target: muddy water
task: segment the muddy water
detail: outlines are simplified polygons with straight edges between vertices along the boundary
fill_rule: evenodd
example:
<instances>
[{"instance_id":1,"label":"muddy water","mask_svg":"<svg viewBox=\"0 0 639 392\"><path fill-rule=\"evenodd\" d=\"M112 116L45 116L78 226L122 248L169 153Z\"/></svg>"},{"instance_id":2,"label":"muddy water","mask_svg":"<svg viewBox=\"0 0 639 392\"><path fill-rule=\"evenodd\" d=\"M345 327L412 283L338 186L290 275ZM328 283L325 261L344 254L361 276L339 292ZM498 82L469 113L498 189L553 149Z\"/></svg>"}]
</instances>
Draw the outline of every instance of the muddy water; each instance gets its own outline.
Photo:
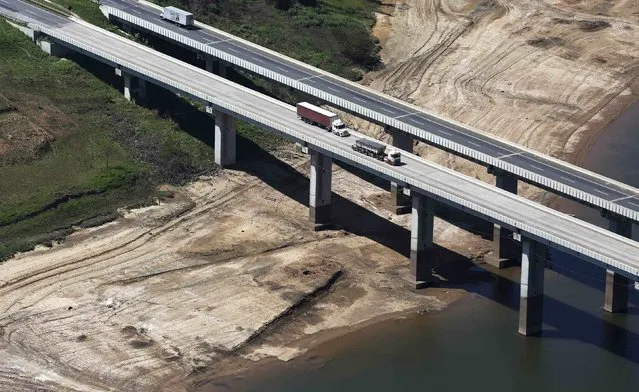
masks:
<instances>
[{"instance_id":1,"label":"muddy water","mask_svg":"<svg viewBox=\"0 0 639 392\"><path fill-rule=\"evenodd\" d=\"M474 390L507 391L574 391L639 390L639 295L633 289L630 312L626 315L609 315L600 310L603 299L603 270L553 252L551 266L546 272L546 293L544 305L544 333L540 338L523 338L516 333L519 295L519 268L497 271L475 266L461 286L472 294L442 312L387 322L337 339L289 363L279 363L257 371L207 385L205 390L260 391L402 391L415 390L446 391ZM586 156L583 166L639 187L639 103L604 131ZM561 203L562 209L600 224L606 224L596 213L569 203Z\"/></svg>"}]
</instances>

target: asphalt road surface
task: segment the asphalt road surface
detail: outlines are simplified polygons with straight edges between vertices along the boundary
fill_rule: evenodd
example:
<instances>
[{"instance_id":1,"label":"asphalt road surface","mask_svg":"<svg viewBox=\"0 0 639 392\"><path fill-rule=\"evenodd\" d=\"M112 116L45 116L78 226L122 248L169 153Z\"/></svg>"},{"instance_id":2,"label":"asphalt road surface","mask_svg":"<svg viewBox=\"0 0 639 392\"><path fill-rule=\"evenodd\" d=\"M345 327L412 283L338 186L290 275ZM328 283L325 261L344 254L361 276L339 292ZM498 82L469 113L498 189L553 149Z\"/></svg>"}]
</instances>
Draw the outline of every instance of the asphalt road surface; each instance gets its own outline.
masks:
<instances>
[{"instance_id":1,"label":"asphalt road surface","mask_svg":"<svg viewBox=\"0 0 639 392\"><path fill-rule=\"evenodd\" d=\"M635 220L639 220L639 190L567 164L551 160L546 157L475 132L470 129L450 122L431 114L380 94L374 94L355 83L348 82L319 71L310 66L305 66L247 44L241 41L215 31L203 28L188 30L160 18L160 13L157 9L133 0L103 0L102 4L108 5L227 53L336 96L456 143L469 149L474 150L524 169L539 176L553 180L558 183L585 193L595 199L595 205L612 211L615 204L632 211L620 214ZM520 178L535 185L541 184L532 176ZM567 197L560 187L551 186L550 190ZM594 205L583 198L577 197L580 201Z\"/></svg>"}]
</instances>

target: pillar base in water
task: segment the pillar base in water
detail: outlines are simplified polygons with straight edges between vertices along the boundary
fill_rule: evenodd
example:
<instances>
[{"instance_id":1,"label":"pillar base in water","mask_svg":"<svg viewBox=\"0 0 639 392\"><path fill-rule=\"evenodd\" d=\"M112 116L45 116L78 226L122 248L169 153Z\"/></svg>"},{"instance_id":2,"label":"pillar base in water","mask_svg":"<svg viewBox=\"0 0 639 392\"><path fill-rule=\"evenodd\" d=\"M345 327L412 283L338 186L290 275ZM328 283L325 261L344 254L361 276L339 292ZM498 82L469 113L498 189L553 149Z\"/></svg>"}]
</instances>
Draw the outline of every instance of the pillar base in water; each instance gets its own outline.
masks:
<instances>
[{"instance_id":1,"label":"pillar base in water","mask_svg":"<svg viewBox=\"0 0 639 392\"><path fill-rule=\"evenodd\" d=\"M540 335L542 330L543 302L543 295L537 295L537 296L526 298L520 298L519 328L518 331L521 335L530 336Z\"/></svg>"},{"instance_id":2,"label":"pillar base in water","mask_svg":"<svg viewBox=\"0 0 639 392\"><path fill-rule=\"evenodd\" d=\"M603 310L612 313L626 313L628 309L628 305L629 289L631 284L629 279L623 276L608 270L606 273L606 279L605 300Z\"/></svg>"}]
</instances>

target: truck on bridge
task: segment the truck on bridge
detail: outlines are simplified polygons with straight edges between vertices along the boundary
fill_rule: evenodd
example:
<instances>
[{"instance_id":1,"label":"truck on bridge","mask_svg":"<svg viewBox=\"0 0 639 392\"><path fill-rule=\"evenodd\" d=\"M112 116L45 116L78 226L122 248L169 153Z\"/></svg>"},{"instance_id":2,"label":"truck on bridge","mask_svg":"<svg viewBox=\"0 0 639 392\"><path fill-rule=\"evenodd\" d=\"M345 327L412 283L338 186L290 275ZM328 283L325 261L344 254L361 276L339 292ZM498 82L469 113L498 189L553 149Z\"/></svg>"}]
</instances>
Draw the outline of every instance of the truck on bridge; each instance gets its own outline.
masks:
<instances>
[{"instance_id":1,"label":"truck on bridge","mask_svg":"<svg viewBox=\"0 0 639 392\"><path fill-rule=\"evenodd\" d=\"M180 25L187 28L194 26L194 18L192 13L188 12L172 6L167 6L162 10L161 17L164 19Z\"/></svg>"},{"instance_id":2,"label":"truck on bridge","mask_svg":"<svg viewBox=\"0 0 639 392\"><path fill-rule=\"evenodd\" d=\"M346 137L350 135L349 129L342 121L337 114L331 112L320 107L311 104L307 102L302 102L297 104L297 114L299 118L308 123L322 127L341 137Z\"/></svg>"},{"instance_id":3,"label":"truck on bridge","mask_svg":"<svg viewBox=\"0 0 639 392\"><path fill-rule=\"evenodd\" d=\"M395 166L401 165L401 153L394 149L387 149L387 146L381 143L367 139L361 138L356 140L355 144L352 145L352 149L365 155L370 156Z\"/></svg>"}]
</instances>

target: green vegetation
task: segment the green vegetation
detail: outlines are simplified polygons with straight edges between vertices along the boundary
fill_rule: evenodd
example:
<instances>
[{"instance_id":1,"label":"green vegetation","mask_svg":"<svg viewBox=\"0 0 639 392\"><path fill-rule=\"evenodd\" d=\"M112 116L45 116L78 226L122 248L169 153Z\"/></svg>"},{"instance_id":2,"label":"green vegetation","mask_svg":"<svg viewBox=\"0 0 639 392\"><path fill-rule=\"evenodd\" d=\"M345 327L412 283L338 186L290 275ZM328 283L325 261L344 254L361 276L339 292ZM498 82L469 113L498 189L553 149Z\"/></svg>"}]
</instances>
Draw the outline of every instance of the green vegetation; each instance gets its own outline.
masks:
<instances>
[{"instance_id":1,"label":"green vegetation","mask_svg":"<svg viewBox=\"0 0 639 392\"><path fill-rule=\"evenodd\" d=\"M97 26L111 31L115 30L114 26L108 21L99 9L99 5L89 0L51 0L53 3L58 4L61 8L77 15L84 20ZM45 4L45 0L29 0L32 1L37 1Z\"/></svg>"},{"instance_id":2,"label":"green vegetation","mask_svg":"<svg viewBox=\"0 0 639 392\"><path fill-rule=\"evenodd\" d=\"M373 12L380 2L372 0L220 0L215 1L197 0L154 0L162 6L171 5L190 10L200 20L218 28L325 70L353 80L359 79L361 75L359 69L368 70L376 68L380 64L378 40L369 33L374 21Z\"/></svg>"},{"instance_id":3,"label":"green vegetation","mask_svg":"<svg viewBox=\"0 0 639 392\"><path fill-rule=\"evenodd\" d=\"M112 68L78 55L70 61L47 56L19 32L0 19L0 169L0 262L16 252L32 249L34 245L60 239L70 233L73 227L100 224L116 217L118 206L147 204L153 196L162 196L155 190L158 183L183 183L200 174L214 172L212 118L187 101L159 88L148 85L146 109L126 101L119 91L122 81L114 75ZM347 78L357 80L362 72L379 66L378 43L370 33L376 0L155 0L162 5L173 5L193 11L199 19L216 27ZM248 124L238 122L238 156L241 162L265 159L284 142L281 138ZM116 30L90 0L53 0L46 6L63 13L71 12L89 22L112 31ZM299 100L297 94L286 88L238 70L229 70L230 80L292 103ZM151 45L152 39L139 34L136 39ZM30 0L45 4L46 0Z\"/></svg>"},{"instance_id":4,"label":"green vegetation","mask_svg":"<svg viewBox=\"0 0 639 392\"><path fill-rule=\"evenodd\" d=\"M163 182L179 183L215 169L212 149L201 134L183 132L176 123L188 131L206 120L208 132L214 123L207 115L193 116L195 108L170 93L165 105L183 108L184 113L171 118L160 109L146 109L126 101L118 90L102 82L121 83L110 68L82 57L70 61L47 56L17 30L0 19L0 141L0 261L19 251L28 250L35 244L62 237L67 234L72 226L99 223L114 218L117 207L149 202L157 184ZM6 159L13 150L28 151L17 159Z\"/></svg>"}]
</instances>

